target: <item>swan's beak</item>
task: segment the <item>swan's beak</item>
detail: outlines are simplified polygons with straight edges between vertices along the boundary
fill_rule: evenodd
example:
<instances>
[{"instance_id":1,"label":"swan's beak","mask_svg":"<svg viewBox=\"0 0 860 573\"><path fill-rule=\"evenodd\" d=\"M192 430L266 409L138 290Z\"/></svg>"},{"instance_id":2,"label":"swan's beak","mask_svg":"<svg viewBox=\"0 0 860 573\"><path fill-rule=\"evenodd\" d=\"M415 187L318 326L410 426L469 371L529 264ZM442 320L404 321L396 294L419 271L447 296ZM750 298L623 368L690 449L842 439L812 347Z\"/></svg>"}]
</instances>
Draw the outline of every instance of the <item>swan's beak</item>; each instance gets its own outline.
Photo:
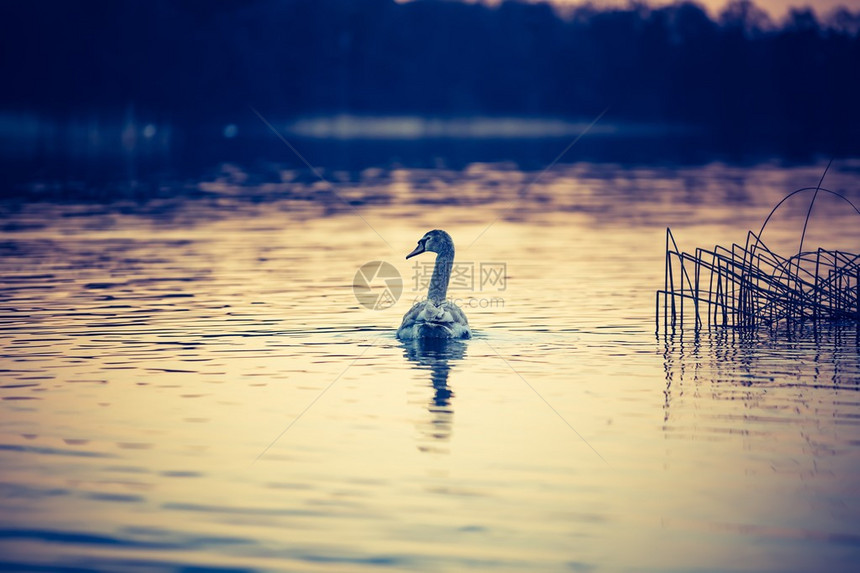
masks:
<instances>
[{"instance_id":1,"label":"swan's beak","mask_svg":"<svg viewBox=\"0 0 860 573\"><path fill-rule=\"evenodd\" d=\"M405 257L408 259L412 257L422 253L425 252L425 248L423 242L419 242L419 243L415 249Z\"/></svg>"}]
</instances>

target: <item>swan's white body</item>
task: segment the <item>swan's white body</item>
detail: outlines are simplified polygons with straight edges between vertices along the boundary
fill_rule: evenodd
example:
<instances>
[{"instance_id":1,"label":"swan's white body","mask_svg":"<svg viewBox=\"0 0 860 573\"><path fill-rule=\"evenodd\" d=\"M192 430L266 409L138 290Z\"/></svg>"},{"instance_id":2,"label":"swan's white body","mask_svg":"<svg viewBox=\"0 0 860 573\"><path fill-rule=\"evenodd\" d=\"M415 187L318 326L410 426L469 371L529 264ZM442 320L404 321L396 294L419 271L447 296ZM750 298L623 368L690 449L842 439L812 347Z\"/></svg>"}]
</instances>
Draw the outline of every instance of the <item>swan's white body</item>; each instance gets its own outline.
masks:
<instances>
[{"instance_id":1,"label":"swan's white body","mask_svg":"<svg viewBox=\"0 0 860 573\"><path fill-rule=\"evenodd\" d=\"M404 340L424 338L445 338L462 339L471 337L471 331L466 317L462 310L453 303L445 301L438 305L429 299L416 304L405 314L401 325L397 332L397 338Z\"/></svg>"},{"instance_id":2,"label":"swan's white body","mask_svg":"<svg viewBox=\"0 0 860 573\"><path fill-rule=\"evenodd\" d=\"M445 338L458 339L471 338L471 331L465 314L455 303L445 300L454 258L454 246L450 236L445 231L433 230L424 235L413 252L407 255L407 259L418 254L429 251L437 253L434 270L429 286L427 299L414 305L404 316L402 323L397 332L397 337L402 340L408 340L426 338Z\"/></svg>"}]
</instances>

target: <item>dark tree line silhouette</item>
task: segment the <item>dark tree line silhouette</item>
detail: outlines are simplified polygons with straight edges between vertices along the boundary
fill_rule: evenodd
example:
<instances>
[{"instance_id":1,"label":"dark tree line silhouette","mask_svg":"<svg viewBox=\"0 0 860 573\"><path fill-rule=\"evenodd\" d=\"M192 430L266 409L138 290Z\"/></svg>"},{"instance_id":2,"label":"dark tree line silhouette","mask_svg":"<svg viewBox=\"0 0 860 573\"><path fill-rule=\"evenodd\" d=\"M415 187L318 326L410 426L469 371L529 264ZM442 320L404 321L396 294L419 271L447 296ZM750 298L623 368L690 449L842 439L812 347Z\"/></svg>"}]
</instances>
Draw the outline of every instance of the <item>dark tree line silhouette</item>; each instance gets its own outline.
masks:
<instances>
[{"instance_id":1,"label":"dark tree line silhouette","mask_svg":"<svg viewBox=\"0 0 860 573\"><path fill-rule=\"evenodd\" d=\"M851 142L860 132L858 93L860 65L860 15L841 10L822 21L810 10L796 10L777 25L750 2L734 2L714 19L698 4L685 2L656 9L634 3L626 8L600 10L586 5L561 15L549 5L508 1L496 6L437 0L420 0L402 4L389 0L93 0L80 2L34 0L0 3L0 38L4 59L0 109L66 114L81 110L121 109L130 102L181 125L218 120L252 105L284 118L310 113L523 114L592 117L609 105L616 120L696 125L733 136L802 137Z\"/></svg>"}]
</instances>

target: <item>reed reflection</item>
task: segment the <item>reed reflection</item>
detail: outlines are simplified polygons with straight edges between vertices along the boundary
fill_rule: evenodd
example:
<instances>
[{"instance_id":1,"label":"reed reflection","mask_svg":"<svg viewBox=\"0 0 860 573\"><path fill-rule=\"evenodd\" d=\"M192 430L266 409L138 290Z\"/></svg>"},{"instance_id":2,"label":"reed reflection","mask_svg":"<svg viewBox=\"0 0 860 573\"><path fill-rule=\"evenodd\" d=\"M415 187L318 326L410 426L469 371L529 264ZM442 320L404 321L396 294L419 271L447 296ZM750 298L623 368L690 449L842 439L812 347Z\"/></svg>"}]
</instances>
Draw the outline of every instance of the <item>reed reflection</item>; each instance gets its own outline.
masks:
<instances>
[{"instance_id":1,"label":"reed reflection","mask_svg":"<svg viewBox=\"0 0 860 573\"><path fill-rule=\"evenodd\" d=\"M844 322L811 322L794 326L762 330L734 329L729 328L706 331L679 331L662 335L664 367L666 381L664 419L668 422L673 400L691 391L695 395L701 394L707 384L712 398L735 400L743 389L778 387L821 388L836 390L860 390L860 323L848 321Z\"/></svg>"},{"instance_id":2,"label":"reed reflection","mask_svg":"<svg viewBox=\"0 0 860 573\"><path fill-rule=\"evenodd\" d=\"M431 418L421 425L421 441L427 443L419 444L420 451L435 452L445 451L438 447L439 442L449 441L453 427L453 413L452 400L454 393L448 383L449 377L453 364L463 359L466 353L466 344L458 340L429 338L406 341L402 343L405 358L413 364L413 368L429 372L433 392L426 406Z\"/></svg>"}]
</instances>

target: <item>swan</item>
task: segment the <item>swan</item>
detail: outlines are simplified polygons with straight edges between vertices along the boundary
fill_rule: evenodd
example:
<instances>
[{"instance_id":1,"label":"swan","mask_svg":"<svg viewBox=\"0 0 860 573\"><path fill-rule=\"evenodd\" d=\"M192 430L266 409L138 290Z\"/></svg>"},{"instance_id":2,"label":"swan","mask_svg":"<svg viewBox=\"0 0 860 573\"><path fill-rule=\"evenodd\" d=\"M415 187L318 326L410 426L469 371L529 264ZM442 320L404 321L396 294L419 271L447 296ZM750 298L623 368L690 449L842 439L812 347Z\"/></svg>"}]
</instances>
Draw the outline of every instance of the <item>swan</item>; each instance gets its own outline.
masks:
<instances>
[{"instance_id":1,"label":"swan","mask_svg":"<svg viewBox=\"0 0 860 573\"><path fill-rule=\"evenodd\" d=\"M438 229L427 232L419 241L416 248L406 256L406 260L424 252L437 252L434 270L429 285L427 299L416 304L404 315L402 323L397 332L397 339L406 340L433 338L462 339L471 338L471 331L466 317L462 310L453 302L446 300L446 296L453 265L455 251L453 241L447 232Z\"/></svg>"}]
</instances>

